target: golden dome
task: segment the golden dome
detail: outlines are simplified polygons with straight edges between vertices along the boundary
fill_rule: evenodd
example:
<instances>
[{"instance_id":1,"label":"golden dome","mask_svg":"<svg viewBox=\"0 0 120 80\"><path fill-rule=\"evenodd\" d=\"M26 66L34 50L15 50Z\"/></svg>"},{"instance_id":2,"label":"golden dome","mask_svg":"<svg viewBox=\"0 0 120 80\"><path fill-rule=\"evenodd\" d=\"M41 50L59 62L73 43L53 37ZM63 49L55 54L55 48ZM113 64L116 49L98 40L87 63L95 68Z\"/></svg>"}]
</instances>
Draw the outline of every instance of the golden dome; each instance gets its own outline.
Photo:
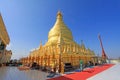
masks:
<instances>
[{"instance_id":1,"label":"golden dome","mask_svg":"<svg viewBox=\"0 0 120 80\"><path fill-rule=\"evenodd\" d=\"M72 33L69 28L65 25L63 21L61 12L59 11L58 10L57 17L56 21L53 27L49 32L48 37L48 43L47 41L46 45L52 44L50 43L55 44L56 44L58 40L60 33L61 35L61 36L65 43L69 43L74 42L73 40Z\"/></svg>"}]
</instances>

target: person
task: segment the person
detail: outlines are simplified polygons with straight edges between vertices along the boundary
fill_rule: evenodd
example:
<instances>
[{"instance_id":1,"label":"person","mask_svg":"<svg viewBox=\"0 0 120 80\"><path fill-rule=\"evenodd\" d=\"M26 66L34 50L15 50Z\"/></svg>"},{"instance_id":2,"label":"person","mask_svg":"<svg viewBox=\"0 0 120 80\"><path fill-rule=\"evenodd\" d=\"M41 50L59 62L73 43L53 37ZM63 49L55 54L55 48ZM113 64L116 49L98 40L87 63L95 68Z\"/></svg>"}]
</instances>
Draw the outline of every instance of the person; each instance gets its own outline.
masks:
<instances>
[{"instance_id":1,"label":"person","mask_svg":"<svg viewBox=\"0 0 120 80\"><path fill-rule=\"evenodd\" d=\"M80 70L83 71L83 60L80 60Z\"/></svg>"}]
</instances>

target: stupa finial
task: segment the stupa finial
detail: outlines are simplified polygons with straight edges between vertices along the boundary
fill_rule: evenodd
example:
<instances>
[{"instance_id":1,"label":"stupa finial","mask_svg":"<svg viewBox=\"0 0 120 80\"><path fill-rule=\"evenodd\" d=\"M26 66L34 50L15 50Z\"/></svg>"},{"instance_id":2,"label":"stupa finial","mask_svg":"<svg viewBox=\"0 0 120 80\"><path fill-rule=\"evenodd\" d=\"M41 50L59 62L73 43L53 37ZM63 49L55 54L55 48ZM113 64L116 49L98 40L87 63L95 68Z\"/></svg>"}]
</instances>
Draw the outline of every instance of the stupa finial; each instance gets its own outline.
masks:
<instances>
[{"instance_id":1,"label":"stupa finial","mask_svg":"<svg viewBox=\"0 0 120 80\"><path fill-rule=\"evenodd\" d=\"M57 19L62 19L62 15L61 11L58 11L57 15Z\"/></svg>"}]
</instances>

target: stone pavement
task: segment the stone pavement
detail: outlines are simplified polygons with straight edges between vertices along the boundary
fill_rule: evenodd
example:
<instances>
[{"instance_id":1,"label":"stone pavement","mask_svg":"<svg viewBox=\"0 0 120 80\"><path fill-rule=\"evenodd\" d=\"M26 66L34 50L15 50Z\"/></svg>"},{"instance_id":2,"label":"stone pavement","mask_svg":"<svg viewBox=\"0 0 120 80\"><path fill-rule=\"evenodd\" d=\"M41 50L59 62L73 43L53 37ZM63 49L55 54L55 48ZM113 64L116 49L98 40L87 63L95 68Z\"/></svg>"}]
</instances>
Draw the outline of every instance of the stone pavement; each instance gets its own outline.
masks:
<instances>
[{"instance_id":1,"label":"stone pavement","mask_svg":"<svg viewBox=\"0 0 120 80\"><path fill-rule=\"evenodd\" d=\"M117 64L110 68L100 73L98 73L98 74L87 79L88 80L120 80L120 63Z\"/></svg>"}]
</instances>

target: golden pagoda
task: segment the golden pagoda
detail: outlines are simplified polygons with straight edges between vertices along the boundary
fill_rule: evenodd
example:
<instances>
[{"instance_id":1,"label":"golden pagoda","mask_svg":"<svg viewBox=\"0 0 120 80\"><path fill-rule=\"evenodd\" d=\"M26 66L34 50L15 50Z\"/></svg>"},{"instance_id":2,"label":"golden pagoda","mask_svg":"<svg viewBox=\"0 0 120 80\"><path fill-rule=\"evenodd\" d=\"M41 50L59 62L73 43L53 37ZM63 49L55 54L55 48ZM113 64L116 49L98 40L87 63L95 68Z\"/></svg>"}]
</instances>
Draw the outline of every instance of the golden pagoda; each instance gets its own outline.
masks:
<instances>
[{"instance_id":1,"label":"golden pagoda","mask_svg":"<svg viewBox=\"0 0 120 80\"><path fill-rule=\"evenodd\" d=\"M29 56L26 58L22 58L21 60L23 63L34 62L38 63L40 66L45 66L49 67L58 68L61 73L64 69L63 65L66 63L70 63L73 65L71 66L78 67L79 65L79 61L82 60L83 60L85 64L86 63L91 60L91 57L95 56L94 52L92 50L88 49L86 49L83 43L80 45L76 43L73 39L72 32L70 30L65 24L63 20L63 17L60 11L58 11L55 24L54 25L50 31L49 30L48 36L48 40L45 44L45 45L40 44L39 48L38 48L31 52Z\"/></svg>"}]
</instances>

